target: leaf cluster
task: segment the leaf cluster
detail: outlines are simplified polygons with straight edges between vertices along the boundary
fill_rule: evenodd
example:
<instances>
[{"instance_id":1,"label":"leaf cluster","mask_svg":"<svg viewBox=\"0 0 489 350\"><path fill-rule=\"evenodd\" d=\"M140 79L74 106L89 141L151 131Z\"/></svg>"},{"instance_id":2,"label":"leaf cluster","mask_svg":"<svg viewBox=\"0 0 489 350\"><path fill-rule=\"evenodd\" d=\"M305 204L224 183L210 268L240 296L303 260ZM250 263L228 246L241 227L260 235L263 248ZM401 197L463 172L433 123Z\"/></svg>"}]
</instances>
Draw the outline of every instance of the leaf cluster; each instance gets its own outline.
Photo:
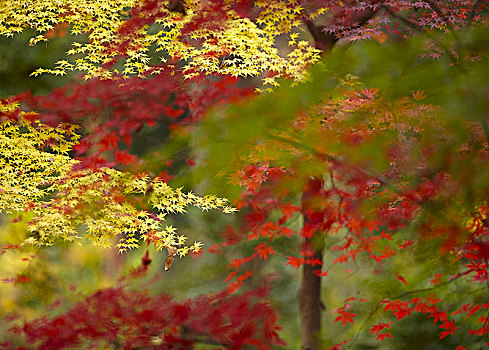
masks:
<instances>
[{"instance_id":1,"label":"leaf cluster","mask_svg":"<svg viewBox=\"0 0 489 350\"><path fill-rule=\"evenodd\" d=\"M7 213L16 213L30 210L34 215L28 226L30 236L24 243L40 245L52 245L59 239L71 242L82 238L81 233L85 231L87 238L95 244L110 246L114 238L119 237L118 247L120 252L137 247L141 239L156 246L157 250L166 249L171 259L174 255L185 256L188 252L198 252L202 244L197 242L189 246L185 245L186 237L176 234L175 227L163 225L166 213L184 213L189 205L195 206L203 210L218 209L230 214L236 210L226 205L226 200L213 196L200 197L190 192L184 193L181 188L174 189L158 178L151 179L146 175L134 175L108 168L73 170L77 162L67 154L76 144L79 137L74 131L76 127L62 123L55 128L47 126L35 119L35 114L22 112L18 107L7 102L2 102L0 133L0 176L1 190L0 211ZM145 195L150 207L157 213L136 209L135 203L131 203L130 195Z\"/></svg>"}]
</instances>

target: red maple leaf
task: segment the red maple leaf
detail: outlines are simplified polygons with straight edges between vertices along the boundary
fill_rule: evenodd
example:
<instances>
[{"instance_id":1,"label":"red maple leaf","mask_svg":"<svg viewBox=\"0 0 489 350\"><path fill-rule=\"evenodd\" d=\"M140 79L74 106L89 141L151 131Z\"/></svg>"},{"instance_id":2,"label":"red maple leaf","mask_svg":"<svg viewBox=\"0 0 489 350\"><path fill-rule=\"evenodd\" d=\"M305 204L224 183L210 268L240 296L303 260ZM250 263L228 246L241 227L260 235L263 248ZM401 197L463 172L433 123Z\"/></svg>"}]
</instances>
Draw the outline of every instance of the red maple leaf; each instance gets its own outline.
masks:
<instances>
[{"instance_id":1,"label":"red maple leaf","mask_svg":"<svg viewBox=\"0 0 489 350\"><path fill-rule=\"evenodd\" d=\"M398 247L400 249L406 249L410 246L415 244L415 242L411 240L409 240L405 241L407 240L403 241L403 243L399 244Z\"/></svg>"},{"instance_id":2,"label":"red maple leaf","mask_svg":"<svg viewBox=\"0 0 489 350\"><path fill-rule=\"evenodd\" d=\"M449 335L453 335L456 329L457 331L458 327L455 326L455 321L453 320L449 322L447 319L443 324L438 327L447 330L442 332L438 334L440 335L439 339L442 339Z\"/></svg>"},{"instance_id":3,"label":"red maple leaf","mask_svg":"<svg viewBox=\"0 0 489 350\"><path fill-rule=\"evenodd\" d=\"M346 325L348 323L352 323L353 325L353 317L356 317L356 314L353 313L348 311L343 308L339 309L338 308L337 313L340 315L335 318L334 322L338 322L341 321L342 323L342 325Z\"/></svg>"},{"instance_id":4,"label":"red maple leaf","mask_svg":"<svg viewBox=\"0 0 489 350\"><path fill-rule=\"evenodd\" d=\"M392 337L391 333L380 333L376 338L376 340L381 340L382 342L387 338L392 338Z\"/></svg>"},{"instance_id":5,"label":"red maple leaf","mask_svg":"<svg viewBox=\"0 0 489 350\"><path fill-rule=\"evenodd\" d=\"M443 274L441 273L439 274L435 274L433 279L431 279L431 284L435 286L439 284L440 283L443 276Z\"/></svg>"},{"instance_id":6,"label":"red maple leaf","mask_svg":"<svg viewBox=\"0 0 489 350\"><path fill-rule=\"evenodd\" d=\"M476 306L472 307L466 316L467 317L471 316L472 315L477 312L480 308L480 305L474 305Z\"/></svg>"},{"instance_id":7,"label":"red maple leaf","mask_svg":"<svg viewBox=\"0 0 489 350\"><path fill-rule=\"evenodd\" d=\"M314 269L313 273L318 276L321 277L325 277L329 274L328 273L327 271L322 271L319 269L315 270Z\"/></svg>"},{"instance_id":8,"label":"red maple leaf","mask_svg":"<svg viewBox=\"0 0 489 350\"><path fill-rule=\"evenodd\" d=\"M300 208L289 203L286 203L281 205L282 212L285 218L287 219L291 217L293 213L299 211L300 209Z\"/></svg>"},{"instance_id":9,"label":"red maple leaf","mask_svg":"<svg viewBox=\"0 0 489 350\"><path fill-rule=\"evenodd\" d=\"M385 329L389 329L392 323L393 322L390 322L386 323L379 323L375 325L372 326L370 330L370 334L379 334L379 332Z\"/></svg>"},{"instance_id":10,"label":"red maple leaf","mask_svg":"<svg viewBox=\"0 0 489 350\"><path fill-rule=\"evenodd\" d=\"M291 256L287 257L288 261L287 261L286 265L289 265L297 269L304 263L304 259L302 258L292 257Z\"/></svg>"},{"instance_id":11,"label":"red maple leaf","mask_svg":"<svg viewBox=\"0 0 489 350\"><path fill-rule=\"evenodd\" d=\"M338 261L340 264L348 262L349 257L348 256L348 255L343 254L341 255L333 261L333 264L336 264Z\"/></svg>"},{"instance_id":12,"label":"red maple leaf","mask_svg":"<svg viewBox=\"0 0 489 350\"><path fill-rule=\"evenodd\" d=\"M269 255L274 255L275 253L274 249L266 244L267 243L262 243L260 244L254 248L255 250L258 254L259 258L261 258L265 260L267 260Z\"/></svg>"},{"instance_id":13,"label":"red maple leaf","mask_svg":"<svg viewBox=\"0 0 489 350\"><path fill-rule=\"evenodd\" d=\"M116 161L125 165L132 163L137 159L137 157L128 153L127 150L122 150L124 151L116 151L114 152L115 158Z\"/></svg>"}]
</instances>

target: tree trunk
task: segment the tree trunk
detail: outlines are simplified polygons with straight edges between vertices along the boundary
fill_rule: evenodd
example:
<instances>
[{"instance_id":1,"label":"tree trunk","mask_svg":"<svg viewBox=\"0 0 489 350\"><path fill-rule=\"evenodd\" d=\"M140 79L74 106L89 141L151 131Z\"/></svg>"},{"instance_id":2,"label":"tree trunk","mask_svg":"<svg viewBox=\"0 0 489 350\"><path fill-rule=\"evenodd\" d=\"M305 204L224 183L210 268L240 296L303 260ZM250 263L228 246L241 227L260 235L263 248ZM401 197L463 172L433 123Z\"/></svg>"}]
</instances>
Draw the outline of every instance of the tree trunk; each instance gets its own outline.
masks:
<instances>
[{"instance_id":1,"label":"tree trunk","mask_svg":"<svg viewBox=\"0 0 489 350\"><path fill-rule=\"evenodd\" d=\"M320 277L313 273L314 270L321 269L321 266L313 266L304 264L303 267L301 286L299 293L299 299L301 318L301 328L302 350L319 350L320 348L321 317L322 305L320 297L321 297L321 277ZM317 255L315 257L321 258L322 254L322 250L316 251Z\"/></svg>"},{"instance_id":2,"label":"tree trunk","mask_svg":"<svg viewBox=\"0 0 489 350\"><path fill-rule=\"evenodd\" d=\"M323 217L320 206L317 204L323 187L323 182L321 178L315 177L310 179L304 192L302 198L302 211L304 218L304 225L308 224L317 229L310 238L304 238L303 243L303 250L308 249L314 251L313 256L306 257L312 259L317 258L321 264L313 266L309 264L303 264L303 271L299 295L299 299L301 318L301 324L302 350L320 350L321 340L321 314L324 307L321 301L321 277L314 273L315 270L322 270L322 259L324 242L320 228ZM322 50L322 55L329 54L339 39L336 36L327 32L323 31L323 27L315 24L308 19L305 24L310 32L314 39L316 48ZM357 15L354 26L362 26L375 16L375 11L367 10Z\"/></svg>"},{"instance_id":3,"label":"tree trunk","mask_svg":"<svg viewBox=\"0 0 489 350\"><path fill-rule=\"evenodd\" d=\"M312 178L309 181L302 197L302 211L304 218L304 233L308 226L314 232L311 237L305 232L302 246L302 250L311 253L305 257L310 260L317 258L321 263L320 265L303 264L301 285L299 293L299 299L301 319L301 328L302 350L320 350L321 315L323 307L321 301L321 277L314 273L315 269L321 271L322 267L322 257L323 246L321 233L317 231L320 227L323 216L318 205L318 201L323 185L323 181L318 178Z\"/></svg>"}]
</instances>

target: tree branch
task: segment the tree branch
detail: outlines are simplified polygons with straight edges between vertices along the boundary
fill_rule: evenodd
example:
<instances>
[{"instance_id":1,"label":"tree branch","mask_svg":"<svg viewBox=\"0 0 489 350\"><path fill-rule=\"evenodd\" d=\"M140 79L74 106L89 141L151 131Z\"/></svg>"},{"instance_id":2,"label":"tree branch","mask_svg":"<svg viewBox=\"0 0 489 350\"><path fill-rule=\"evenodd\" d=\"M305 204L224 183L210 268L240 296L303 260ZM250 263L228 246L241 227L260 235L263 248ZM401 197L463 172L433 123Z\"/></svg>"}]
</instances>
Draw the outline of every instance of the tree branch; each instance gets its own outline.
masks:
<instances>
[{"instance_id":1,"label":"tree branch","mask_svg":"<svg viewBox=\"0 0 489 350\"><path fill-rule=\"evenodd\" d=\"M172 12L176 12L181 14L184 16L186 15L186 11L184 3L182 0L170 0L168 7L168 10Z\"/></svg>"},{"instance_id":2,"label":"tree branch","mask_svg":"<svg viewBox=\"0 0 489 350\"><path fill-rule=\"evenodd\" d=\"M473 5L471 10L467 18L466 28L467 27L468 29L471 25L477 11L482 2L481 0L476 0Z\"/></svg>"},{"instance_id":3,"label":"tree branch","mask_svg":"<svg viewBox=\"0 0 489 350\"><path fill-rule=\"evenodd\" d=\"M399 20L405 24L405 25L419 33L424 35L437 44L445 53L449 57L451 62L453 63L455 67L460 67L457 64L457 60L455 56L451 53L448 47L435 37L426 31L421 27L415 23L404 17L396 13L386 5L383 5L383 8L394 18ZM452 33L456 33L452 30L451 31Z\"/></svg>"},{"instance_id":4,"label":"tree branch","mask_svg":"<svg viewBox=\"0 0 489 350\"><path fill-rule=\"evenodd\" d=\"M453 282L466 275L467 274L460 274L455 277L447 281L438 284L432 287L415 290L404 292L394 297L389 297L388 300L397 300L402 298L408 295L426 292L434 290L442 286L450 284ZM364 329L368 322L379 310L381 306L381 302L387 299L383 299L378 301L375 308L372 310L360 327L358 331L350 344L350 348L353 345L363 329Z\"/></svg>"},{"instance_id":5,"label":"tree branch","mask_svg":"<svg viewBox=\"0 0 489 350\"><path fill-rule=\"evenodd\" d=\"M339 38L334 34L329 33L324 30L325 26L318 26L314 24L312 20L305 20L306 25L308 29L312 35L315 41L315 47L318 49L323 51L323 54L328 53L333 49L334 45L338 42ZM355 18L358 22L350 27L349 29L358 28L364 26L368 21L374 17L378 10L369 10Z\"/></svg>"},{"instance_id":6,"label":"tree branch","mask_svg":"<svg viewBox=\"0 0 489 350\"><path fill-rule=\"evenodd\" d=\"M389 7L385 5L384 4L382 8L383 8L387 11L390 16L400 21L410 28L421 34L425 33L424 32L423 28L406 18L396 13Z\"/></svg>"},{"instance_id":7,"label":"tree branch","mask_svg":"<svg viewBox=\"0 0 489 350\"><path fill-rule=\"evenodd\" d=\"M357 172L361 171L380 183L381 185L386 186L389 182L382 175L378 174L370 174L366 173L363 169L359 169L353 165L346 163L341 157L334 155L317 151L311 147L306 146L305 144L293 139L269 133L267 135L270 139L274 139L285 143L290 145L298 149L302 149L308 152L313 156L320 159L325 160L338 165L342 165L353 172Z\"/></svg>"},{"instance_id":8,"label":"tree branch","mask_svg":"<svg viewBox=\"0 0 489 350\"><path fill-rule=\"evenodd\" d=\"M426 4L427 2L428 4L432 10L434 12L444 21L448 29L452 32L453 32L453 28L441 9L434 1L430 0L425 0Z\"/></svg>"}]
</instances>

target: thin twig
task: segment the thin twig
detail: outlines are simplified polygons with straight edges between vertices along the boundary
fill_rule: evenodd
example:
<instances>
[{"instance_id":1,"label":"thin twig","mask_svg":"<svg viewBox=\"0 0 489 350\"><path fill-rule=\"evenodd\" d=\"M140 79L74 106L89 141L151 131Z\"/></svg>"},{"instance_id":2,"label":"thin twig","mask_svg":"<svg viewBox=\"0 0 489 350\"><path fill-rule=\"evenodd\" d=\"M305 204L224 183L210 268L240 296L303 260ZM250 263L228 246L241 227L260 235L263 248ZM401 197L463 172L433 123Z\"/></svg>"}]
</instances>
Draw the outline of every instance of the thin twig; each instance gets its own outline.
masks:
<instances>
[{"instance_id":1,"label":"thin twig","mask_svg":"<svg viewBox=\"0 0 489 350\"><path fill-rule=\"evenodd\" d=\"M415 290L409 291L404 292L394 297L389 298L389 299L394 300L402 298L408 295L426 292L434 290L442 286L447 285L448 285L462 277L466 276L468 274L464 273L466 274L460 274L453 278L447 281L438 284L432 287Z\"/></svg>"},{"instance_id":2,"label":"thin twig","mask_svg":"<svg viewBox=\"0 0 489 350\"><path fill-rule=\"evenodd\" d=\"M334 179L334 175L332 169L330 169L329 176L330 174L330 179L332 188L336 190L336 187Z\"/></svg>"},{"instance_id":3,"label":"thin twig","mask_svg":"<svg viewBox=\"0 0 489 350\"><path fill-rule=\"evenodd\" d=\"M320 159L328 161L335 164L341 165L356 173L358 172L362 172L369 176L373 179L379 182L381 185L385 186L389 183L382 175L378 174L369 174L362 170L358 169L355 166L347 164L345 160L338 156L333 155L327 153L319 152L313 148L308 146L301 142L291 138L288 138L274 134L269 133L267 136L272 139L280 141L290 145L298 149L302 149L308 151L313 156Z\"/></svg>"},{"instance_id":4,"label":"thin twig","mask_svg":"<svg viewBox=\"0 0 489 350\"><path fill-rule=\"evenodd\" d=\"M410 291L404 292L397 296L387 298L390 300L395 300L400 299L408 295L426 292L429 291L434 290L442 286L450 284L455 281L467 274L460 274L448 281L446 281L438 284L432 287ZM350 348L354 344L356 340L369 321L377 312L381 308L382 302L386 300L385 298L377 302L376 307L369 314L358 330L354 338L350 344Z\"/></svg>"}]
</instances>

